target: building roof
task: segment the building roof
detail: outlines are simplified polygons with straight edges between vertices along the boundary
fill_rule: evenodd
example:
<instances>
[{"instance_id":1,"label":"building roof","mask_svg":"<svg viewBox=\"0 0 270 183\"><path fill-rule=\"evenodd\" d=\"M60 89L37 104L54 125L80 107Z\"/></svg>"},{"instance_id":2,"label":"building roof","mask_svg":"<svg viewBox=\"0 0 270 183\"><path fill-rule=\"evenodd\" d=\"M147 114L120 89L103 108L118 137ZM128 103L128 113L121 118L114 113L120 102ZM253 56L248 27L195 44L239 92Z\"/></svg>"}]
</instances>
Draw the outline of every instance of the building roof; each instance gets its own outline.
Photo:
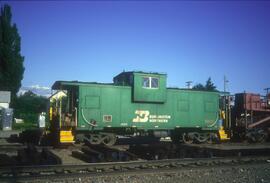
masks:
<instances>
[{"instance_id":1,"label":"building roof","mask_svg":"<svg viewBox=\"0 0 270 183\"><path fill-rule=\"evenodd\" d=\"M10 103L11 93L10 91L0 91L0 103Z\"/></svg>"},{"instance_id":2,"label":"building roof","mask_svg":"<svg viewBox=\"0 0 270 183\"><path fill-rule=\"evenodd\" d=\"M61 90L60 90L56 92L49 97L50 101L54 99L58 99L64 96L67 96L67 93L65 91Z\"/></svg>"}]
</instances>

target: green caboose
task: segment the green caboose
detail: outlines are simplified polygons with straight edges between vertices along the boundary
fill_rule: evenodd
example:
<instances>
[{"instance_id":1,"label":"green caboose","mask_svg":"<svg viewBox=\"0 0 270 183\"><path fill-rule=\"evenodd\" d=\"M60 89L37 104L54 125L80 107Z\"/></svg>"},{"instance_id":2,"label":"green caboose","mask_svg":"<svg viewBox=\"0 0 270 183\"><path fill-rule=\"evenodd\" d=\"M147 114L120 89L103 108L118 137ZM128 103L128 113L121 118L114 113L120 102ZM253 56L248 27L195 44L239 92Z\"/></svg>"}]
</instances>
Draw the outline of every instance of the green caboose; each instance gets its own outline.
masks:
<instances>
[{"instance_id":1,"label":"green caboose","mask_svg":"<svg viewBox=\"0 0 270 183\"><path fill-rule=\"evenodd\" d=\"M60 133L60 142L70 142L74 140L73 138L87 140L93 144L98 144L103 143L109 145L114 144L118 135L140 136L169 137L175 141L183 141L189 143L195 140L201 142L209 141L217 137L219 114L219 92L196 91L188 89L166 88L167 75L158 73L134 72L123 72L113 78L113 83L108 84L91 82L63 81L56 81L52 87L53 90L63 90L67 91L67 97L63 98L58 102L53 103L56 107L51 108L51 120L52 126L56 126Z\"/></svg>"}]
</instances>

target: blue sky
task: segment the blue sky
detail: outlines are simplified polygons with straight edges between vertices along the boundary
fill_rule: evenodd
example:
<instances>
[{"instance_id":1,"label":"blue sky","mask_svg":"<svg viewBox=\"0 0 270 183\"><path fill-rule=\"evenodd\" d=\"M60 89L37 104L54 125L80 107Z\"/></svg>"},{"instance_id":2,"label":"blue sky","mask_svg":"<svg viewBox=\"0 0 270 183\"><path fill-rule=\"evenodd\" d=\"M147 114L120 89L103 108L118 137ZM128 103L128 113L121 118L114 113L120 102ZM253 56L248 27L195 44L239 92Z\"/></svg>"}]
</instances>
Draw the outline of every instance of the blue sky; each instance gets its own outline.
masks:
<instances>
[{"instance_id":1,"label":"blue sky","mask_svg":"<svg viewBox=\"0 0 270 183\"><path fill-rule=\"evenodd\" d=\"M185 87L185 82L204 83L210 75L219 89L223 91L223 78L225 74L229 81L229 89L232 93L245 91L264 93L263 88L270 87L269 71L270 67L270 2L244 1L227 1L223 2L209 1L204 2L198 1L187 2L183 1L119 1L115 2L109 1L96 2L92 1L63 1L59 2L51 1L34 2L30 1L14 1L6 3L12 6L13 20L17 25L22 39L21 53L25 58L25 72L22 86L28 86L32 85L51 86L55 80L72 80L106 82L112 82L112 77L125 70L136 70L162 72L168 73L168 86Z\"/></svg>"}]
</instances>

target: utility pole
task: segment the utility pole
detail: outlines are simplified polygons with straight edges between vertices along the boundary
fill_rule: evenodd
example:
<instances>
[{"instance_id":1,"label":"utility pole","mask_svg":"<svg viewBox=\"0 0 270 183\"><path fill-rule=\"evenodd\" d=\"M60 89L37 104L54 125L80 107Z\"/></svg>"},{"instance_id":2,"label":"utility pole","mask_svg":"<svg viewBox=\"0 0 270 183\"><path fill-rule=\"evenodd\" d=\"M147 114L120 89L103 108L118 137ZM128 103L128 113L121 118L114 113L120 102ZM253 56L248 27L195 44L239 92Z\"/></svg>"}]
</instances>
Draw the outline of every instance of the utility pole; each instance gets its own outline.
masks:
<instances>
[{"instance_id":1,"label":"utility pole","mask_svg":"<svg viewBox=\"0 0 270 183\"><path fill-rule=\"evenodd\" d=\"M263 90L266 90L266 95L269 93L270 89L270 88L266 88Z\"/></svg>"},{"instance_id":2,"label":"utility pole","mask_svg":"<svg viewBox=\"0 0 270 183\"><path fill-rule=\"evenodd\" d=\"M229 82L224 74L224 94L226 91L228 82Z\"/></svg>"},{"instance_id":3,"label":"utility pole","mask_svg":"<svg viewBox=\"0 0 270 183\"><path fill-rule=\"evenodd\" d=\"M225 119L224 124L223 124L225 129L226 129L230 128L231 124L230 123L230 117L231 119L230 112L230 96L227 96L226 91L227 93L228 88L227 86L229 81L227 79L225 75L224 76L224 95L223 97L224 109L223 109L225 113Z\"/></svg>"},{"instance_id":4,"label":"utility pole","mask_svg":"<svg viewBox=\"0 0 270 183\"><path fill-rule=\"evenodd\" d=\"M270 105L270 96L269 92L270 88L266 88L263 90L266 90L266 98L265 96L266 100L267 106L269 109Z\"/></svg>"},{"instance_id":5,"label":"utility pole","mask_svg":"<svg viewBox=\"0 0 270 183\"><path fill-rule=\"evenodd\" d=\"M191 89L192 85L192 81L187 81L186 84L187 88L190 89Z\"/></svg>"}]
</instances>

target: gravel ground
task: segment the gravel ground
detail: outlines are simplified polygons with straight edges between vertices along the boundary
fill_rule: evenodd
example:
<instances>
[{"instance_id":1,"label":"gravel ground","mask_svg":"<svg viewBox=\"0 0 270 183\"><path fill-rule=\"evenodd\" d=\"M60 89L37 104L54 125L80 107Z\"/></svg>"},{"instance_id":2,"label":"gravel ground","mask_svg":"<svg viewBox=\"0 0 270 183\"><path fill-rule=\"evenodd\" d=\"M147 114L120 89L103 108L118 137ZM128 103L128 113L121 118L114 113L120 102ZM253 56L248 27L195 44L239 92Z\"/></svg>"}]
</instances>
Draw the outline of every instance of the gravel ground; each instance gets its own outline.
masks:
<instances>
[{"instance_id":1,"label":"gravel ground","mask_svg":"<svg viewBox=\"0 0 270 183\"><path fill-rule=\"evenodd\" d=\"M138 173L131 173L115 174L103 176L86 177L68 178L69 179L62 178L58 180L43 180L39 181L37 180L34 182L63 183L75 182L104 183L110 182L121 183L139 183L143 182L156 183L176 183L174 182L183 183L194 183L198 182L203 183L221 183L225 182L236 183L270 183L270 163L266 164L256 165L242 165L222 167L204 168L193 168L173 170L165 171L167 170L152 172Z\"/></svg>"}]
</instances>

